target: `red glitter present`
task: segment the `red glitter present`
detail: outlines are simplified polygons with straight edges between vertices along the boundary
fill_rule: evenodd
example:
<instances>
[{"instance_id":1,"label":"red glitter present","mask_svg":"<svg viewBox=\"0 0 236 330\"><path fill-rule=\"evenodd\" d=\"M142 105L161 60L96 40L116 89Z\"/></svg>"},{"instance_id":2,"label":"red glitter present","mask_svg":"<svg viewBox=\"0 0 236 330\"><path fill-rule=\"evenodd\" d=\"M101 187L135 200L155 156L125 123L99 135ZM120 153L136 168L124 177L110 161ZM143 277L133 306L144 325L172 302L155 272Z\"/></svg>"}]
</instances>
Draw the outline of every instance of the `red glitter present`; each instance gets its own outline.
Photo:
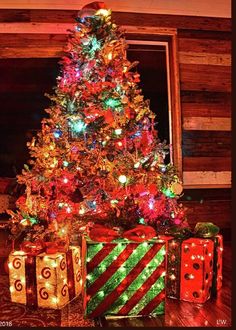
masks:
<instances>
[{"instance_id":1,"label":"red glitter present","mask_svg":"<svg viewBox=\"0 0 236 330\"><path fill-rule=\"evenodd\" d=\"M215 295L222 285L222 262L223 240L222 235L217 235L211 238L190 238L186 240L178 239L168 236L164 236L168 242L167 284L166 286L167 296L171 298L176 298L192 302L203 303L211 297Z\"/></svg>"}]
</instances>

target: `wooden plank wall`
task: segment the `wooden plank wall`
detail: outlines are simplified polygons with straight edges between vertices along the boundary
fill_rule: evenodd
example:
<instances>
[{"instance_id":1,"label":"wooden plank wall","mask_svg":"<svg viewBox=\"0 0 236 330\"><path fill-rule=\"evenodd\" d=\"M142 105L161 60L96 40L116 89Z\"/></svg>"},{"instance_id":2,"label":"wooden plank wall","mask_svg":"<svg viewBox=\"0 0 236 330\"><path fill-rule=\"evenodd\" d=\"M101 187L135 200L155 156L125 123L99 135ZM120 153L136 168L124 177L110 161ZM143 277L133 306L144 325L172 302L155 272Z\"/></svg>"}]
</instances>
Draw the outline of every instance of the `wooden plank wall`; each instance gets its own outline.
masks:
<instances>
[{"instance_id":1,"label":"wooden plank wall","mask_svg":"<svg viewBox=\"0 0 236 330\"><path fill-rule=\"evenodd\" d=\"M178 55L180 75L180 86L182 117L182 139L183 173L185 188L185 194L182 200L188 208L189 221L193 225L198 221L212 221L219 224L228 239L231 225L231 192L230 188L231 178L231 20L227 18L199 17L192 17L176 15L163 15L113 12L114 18L118 25L125 25L176 28L178 35ZM3 119L1 126L2 130L12 120L19 120L19 126L27 127L27 120L22 119L22 114L31 108L35 115L35 128L37 128L38 116L43 118L43 110L46 104L39 104L36 99L40 93L47 92L56 84L49 72L59 69L56 64L58 59L63 53L63 48L66 43L67 28L72 28L77 11L71 10L0 10L0 68L1 72L0 95L3 101L2 105L7 108L8 117ZM9 75L15 77L15 84L9 79ZM41 75L47 76L47 86ZM11 94L14 89L14 100L11 100Z\"/></svg>"}]
</instances>

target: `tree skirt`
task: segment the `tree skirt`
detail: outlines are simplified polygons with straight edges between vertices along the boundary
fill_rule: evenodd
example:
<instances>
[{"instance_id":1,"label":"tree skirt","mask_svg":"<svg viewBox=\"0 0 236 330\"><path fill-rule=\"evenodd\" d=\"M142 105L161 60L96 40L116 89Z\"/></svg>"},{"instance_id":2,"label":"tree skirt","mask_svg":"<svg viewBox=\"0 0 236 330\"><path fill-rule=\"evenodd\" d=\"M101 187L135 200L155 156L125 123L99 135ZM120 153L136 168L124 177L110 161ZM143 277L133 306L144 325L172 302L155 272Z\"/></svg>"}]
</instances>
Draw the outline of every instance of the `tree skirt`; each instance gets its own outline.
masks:
<instances>
[{"instance_id":1,"label":"tree skirt","mask_svg":"<svg viewBox=\"0 0 236 330\"><path fill-rule=\"evenodd\" d=\"M55 310L38 308L36 309L30 309L23 305L14 303L11 303L10 298L8 279L8 275L0 275L0 307L1 305L0 321L9 322L11 321L13 327L95 327L94 322L89 320L84 320L82 312L82 304L81 297L77 298L61 310Z\"/></svg>"}]
</instances>

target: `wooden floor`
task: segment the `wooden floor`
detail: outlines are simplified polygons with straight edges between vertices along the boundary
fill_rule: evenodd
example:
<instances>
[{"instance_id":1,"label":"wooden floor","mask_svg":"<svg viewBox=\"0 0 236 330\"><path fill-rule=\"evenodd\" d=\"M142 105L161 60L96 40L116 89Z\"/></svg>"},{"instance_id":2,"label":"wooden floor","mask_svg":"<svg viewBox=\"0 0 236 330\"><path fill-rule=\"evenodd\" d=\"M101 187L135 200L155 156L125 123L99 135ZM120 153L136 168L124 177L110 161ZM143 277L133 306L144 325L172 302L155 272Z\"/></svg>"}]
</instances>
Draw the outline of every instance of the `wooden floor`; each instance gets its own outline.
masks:
<instances>
[{"instance_id":1,"label":"wooden floor","mask_svg":"<svg viewBox=\"0 0 236 330\"><path fill-rule=\"evenodd\" d=\"M137 318L110 319L100 318L97 322L97 326L106 327L181 327L231 327L231 285L232 281L231 274L232 274L231 261L232 253L230 245L225 243L223 259L223 287L218 293L217 298L212 299L203 304L197 304L174 300L175 299L166 299L166 311L165 315L154 318L153 317Z\"/></svg>"}]
</instances>

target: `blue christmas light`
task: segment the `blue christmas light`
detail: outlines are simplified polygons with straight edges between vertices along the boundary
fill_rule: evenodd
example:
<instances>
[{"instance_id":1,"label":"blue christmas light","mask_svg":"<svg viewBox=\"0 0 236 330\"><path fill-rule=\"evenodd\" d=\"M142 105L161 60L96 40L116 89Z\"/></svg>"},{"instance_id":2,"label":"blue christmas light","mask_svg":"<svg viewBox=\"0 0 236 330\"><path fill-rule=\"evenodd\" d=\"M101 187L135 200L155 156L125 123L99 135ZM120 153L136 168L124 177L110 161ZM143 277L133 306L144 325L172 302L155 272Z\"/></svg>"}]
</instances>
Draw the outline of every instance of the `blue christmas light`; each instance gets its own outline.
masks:
<instances>
[{"instance_id":1,"label":"blue christmas light","mask_svg":"<svg viewBox=\"0 0 236 330\"><path fill-rule=\"evenodd\" d=\"M95 210L96 208L96 201L87 201L87 206L91 209Z\"/></svg>"},{"instance_id":2,"label":"blue christmas light","mask_svg":"<svg viewBox=\"0 0 236 330\"><path fill-rule=\"evenodd\" d=\"M57 139L61 137L62 135L62 131L60 130L55 130L53 133L54 137Z\"/></svg>"}]
</instances>

